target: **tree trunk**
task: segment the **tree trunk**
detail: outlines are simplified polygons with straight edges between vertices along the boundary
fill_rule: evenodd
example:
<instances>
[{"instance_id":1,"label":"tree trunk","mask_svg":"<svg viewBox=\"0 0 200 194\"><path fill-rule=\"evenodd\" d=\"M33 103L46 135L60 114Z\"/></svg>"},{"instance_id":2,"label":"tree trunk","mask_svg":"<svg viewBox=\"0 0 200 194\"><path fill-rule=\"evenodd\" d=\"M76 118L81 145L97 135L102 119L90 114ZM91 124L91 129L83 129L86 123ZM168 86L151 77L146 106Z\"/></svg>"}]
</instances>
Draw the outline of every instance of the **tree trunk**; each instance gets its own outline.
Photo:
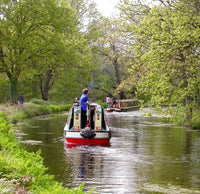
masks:
<instances>
[{"instance_id":1,"label":"tree trunk","mask_svg":"<svg viewBox=\"0 0 200 194\"><path fill-rule=\"evenodd\" d=\"M114 68L115 70L115 74L117 85L120 85L121 81L121 77L120 70L119 66L120 66L117 61L117 59L115 59L113 63ZM126 99L126 97L124 93L124 91L120 91L119 94L119 98L122 99Z\"/></svg>"},{"instance_id":2,"label":"tree trunk","mask_svg":"<svg viewBox=\"0 0 200 194\"><path fill-rule=\"evenodd\" d=\"M120 91L119 95L120 99L126 99L126 97L124 93L124 91Z\"/></svg>"},{"instance_id":3,"label":"tree trunk","mask_svg":"<svg viewBox=\"0 0 200 194\"><path fill-rule=\"evenodd\" d=\"M15 104L18 104L17 91L18 78L14 78L11 74L8 74L8 75L10 82L9 89L9 93L10 101Z\"/></svg>"},{"instance_id":4,"label":"tree trunk","mask_svg":"<svg viewBox=\"0 0 200 194\"><path fill-rule=\"evenodd\" d=\"M189 96L185 96L186 110L186 126L190 126L190 122L192 117L192 106L191 105Z\"/></svg>"},{"instance_id":5,"label":"tree trunk","mask_svg":"<svg viewBox=\"0 0 200 194\"><path fill-rule=\"evenodd\" d=\"M121 82L121 79L120 74L119 65L117 61L117 60L116 58L113 62L113 64L115 71L115 75L117 84L118 86Z\"/></svg>"},{"instance_id":6,"label":"tree trunk","mask_svg":"<svg viewBox=\"0 0 200 194\"><path fill-rule=\"evenodd\" d=\"M48 70L45 76L44 85L43 82L42 75L40 75L40 86L42 97L43 100L47 101L49 98L49 90L51 89L52 83L51 85L51 80L53 76L53 70L49 70L49 72Z\"/></svg>"}]
</instances>

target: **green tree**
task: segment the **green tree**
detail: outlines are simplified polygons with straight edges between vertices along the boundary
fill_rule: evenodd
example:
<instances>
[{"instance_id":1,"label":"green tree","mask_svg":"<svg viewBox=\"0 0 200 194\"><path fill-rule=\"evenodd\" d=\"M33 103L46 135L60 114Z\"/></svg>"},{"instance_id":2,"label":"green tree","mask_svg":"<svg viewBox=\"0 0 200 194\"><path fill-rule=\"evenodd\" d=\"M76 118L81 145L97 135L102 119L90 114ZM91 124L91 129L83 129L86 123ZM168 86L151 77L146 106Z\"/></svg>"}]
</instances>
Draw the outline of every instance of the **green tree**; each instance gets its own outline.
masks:
<instances>
[{"instance_id":1,"label":"green tree","mask_svg":"<svg viewBox=\"0 0 200 194\"><path fill-rule=\"evenodd\" d=\"M53 97L53 99L56 99L60 101L66 101L71 102L75 97L79 97L81 94L81 92L84 87L88 87L91 80L91 76L94 68L96 68L96 65L92 63L93 61L93 57L87 41L81 34L79 35L77 34L76 36L72 37L70 42L68 42L68 57L66 63L65 63L58 68L58 75L54 87L50 93Z\"/></svg>"},{"instance_id":2,"label":"green tree","mask_svg":"<svg viewBox=\"0 0 200 194\"><path fill-rule=\"evenodd\" d=\"M70 37L66 37L64 41L65 48L64 49L66 54L63 60L63 64L57 69L57 74L59 75L55 81L54 87L50 93L53 99L55 99L63 101L67 101L71 102L75 97L80 97L83 87L90 87L93 74L94 70L97 66L96 60L94 60L95 56L92 55L92 48L90 45L90 41L86 35L87 27L90 22L95 16L97 12L96 7L95 9L95 4L90 1L83 0L79 1L75 0L69 0L70 4L72 8L76 14L76 23L78 30L73 33Z\"/></svg>"},{"instance_id":3,"label":"green tree","mask_svg":"<svg viewBox=\"0 0 200 194\"><path fill-rule=\"evenodd\" d=\"M0 34L0 72L6 73L10 81L10 100L15 103L17 102L17 86L19 78L22 72L26 74L28 70L29 73L32 68L37 69L37 66L41 64L40 60L48 57L52 50L56 51L55 47L52 48L52 40L57 41L55 38L54 33L63 32L63 30L68 32L72 31L73 25L73 17L71 17L72 13L71 9L64 4L64 2L59 2L51 0L39 0L33 1L29 0L25 1L6 1L2 0L1 3L0 11L2 15L0 22L1 27ZM48 45L48 48L44 47Z\"/></svg>"},{"instance_id":4,"label":"green tree","mask_svg":"<svg viewBox=\"0 0 200 194\"><path fill-rule=\"evenodd\" d=\"M156 6L152 8L149 14L143 17L138 20L138 25L132 26L133 32L137 45L134 49L136 54L136 62L137 66L133 67L132 71L138 70L138 67L143 68L143 74L137 86L138 92L141 96L150 95L152 103L158 104L165 103L181 103L185 101L187 112L187 119L190 119L192 114L192 104L195 103L197 97L199 97L199 75L200 71L199 64L199 45L200 41L199 36L199 25L200 18L199 12L200 4L196 1L178 1L178 0L171 3L160 6Z\"/></svg>"},{"instance_id":5,"label":"green tree","mask_svg":"<svg viewBox=\"0 0 200 194\"><path fill-rule=\"evenodd\" d=\"M127 47L126 45L129 61L129 67L128 72L119 87L122 87L125 91L129 91L131 94L131 96L135 96L137 93L137 97L142 100L147 101L148 98L149 100L149 93L144 93L144 95L140 92L141 93L136 92L138 91L138 84L148 72L148 68L147 67L141 59L141 56L145 54L148 50L148 37L143 39L139 38L139 37L136 32L136 30L140 31L140 21L142 21L148 15L151 10L151 8L146 4L144 4L139 0L134 1L130 0L124 0L120 2L118 6L120 10L121 26L126 33L127 35L126 41Z\"/></svg>"},{"instance_id":6,"label":"green tree","mask_svg":"<svg viewBox=\"0 0 200 194\"><path fill-rule=\"evenodd\" d=\"M6 75L1 73L0 74L0 102L4 102L2 103L6 102L9 97L7 92L9 85L9 81Z\"/></svg>"},{"instance_id":7,"label":"green tree","mask_svg":"<svg viewBox=\"0 0 200 194\"><path fill-rule=\"evenodd\" d=\"M111 87L110 88L104 88L105 92L107 90L113 89L117 92L120 99L124 99L126 98L126 94L124 88L120 86L125 78L128 74L127 70L130 64L129 62L130 60L130 54L127 47L128 37L127 33L123 29L121 23L122 21L119 19L114 19L102 18L101 22L99 24L99 36L96 42L95 41L96 51L100 57L99 57L101 61L100 62L102 65L104 71L103 75L108 75L104 78L109 82Z\"/></svg>"}]
</instances>

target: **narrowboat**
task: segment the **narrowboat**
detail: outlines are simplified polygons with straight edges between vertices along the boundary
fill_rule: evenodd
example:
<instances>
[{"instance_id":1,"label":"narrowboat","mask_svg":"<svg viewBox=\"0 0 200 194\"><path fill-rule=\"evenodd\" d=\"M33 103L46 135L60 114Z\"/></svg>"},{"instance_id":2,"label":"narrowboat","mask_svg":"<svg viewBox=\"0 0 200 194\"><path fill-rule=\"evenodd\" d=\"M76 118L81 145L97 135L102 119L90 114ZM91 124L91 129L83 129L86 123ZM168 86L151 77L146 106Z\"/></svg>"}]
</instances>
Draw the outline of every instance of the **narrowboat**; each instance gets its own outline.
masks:
<instances>
[{"instance_id":1,"label":"narrowboat","mask_svg":"<svg viewBox=\"0 0 200 194\"><path fill-rule=\"evenodd\" d=\"M137 99L121 99L117 100L116 99L112 100L109 106L109 107L106 108L106 111L109 112L121 112L135 110L139 109L141 107L138 104L138 103Z\"/></svg>"},{"instance_id":2,"label":"narrowboat","mask_svg":"<svg viewBox=\"0 0 200 194\"><path fill-rule=\"evenodd\" d=\"M81 114L81 108L80 104L77 102L75 103L74 103L69 112L69 114L67 122L64 128L64 136L67 144L82 145L108 145L110 141L111 137L111 132L109 128L106 123L105 118L104 111L103 107L95 103L91 103L88 105L87 116L87 124L83 129L81 126L82 121Z\"/></svg>"}]
</instances>

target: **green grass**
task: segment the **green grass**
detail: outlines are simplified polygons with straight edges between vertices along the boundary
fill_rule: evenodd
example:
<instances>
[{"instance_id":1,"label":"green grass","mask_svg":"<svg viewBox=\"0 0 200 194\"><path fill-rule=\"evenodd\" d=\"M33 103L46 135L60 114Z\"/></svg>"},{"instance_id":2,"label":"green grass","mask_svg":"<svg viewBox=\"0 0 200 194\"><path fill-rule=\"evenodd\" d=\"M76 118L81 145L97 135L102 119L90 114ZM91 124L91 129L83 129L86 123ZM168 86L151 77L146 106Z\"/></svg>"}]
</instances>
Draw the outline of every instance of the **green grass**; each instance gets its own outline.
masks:
<instances>
[{"instance_id":1,"label":"green grass","mask_svg":"<svg viewBox=\"0 0 200 194\"><path fill-rule=\"evenodd\" d=\"M69 189L62 186L62 184L55 181L54 176L46 174L47 168L44 166L43 159L41 156L39 151L36 153L31 153L26 151L22 144L20 144L12 130L12 124L34 116L68 110L72 105L51 105L47 103L36 103L31 102L23 104L23 106L17 105L19 106L6 107L5 105L3 109L1 105L0 118L0 193L13 193L14 190L19 192L20 191L39 194L45 194L49 193L54 194L65 193L76 194L83 194L84 183L80 185L79 189ZM89 193L93 193L92 189Z\"/></svg>"},{"instance_id":2,"label":"green grass","mask_svg":"<svg viewBox=\"0 0 200 194\"><path fill-rule=\"evenodd\" d=\"M1 105L0 107L0 111L7 113L8 117L8 119L11 123L15 123L23 121L24 119L31 118L37 116L54 113L64 111L68 111L72 105L70 104L59 105L49 104L48 102L41 100L37 100L35 99L31 101L23 104L24 105L15 105L9 106L8 104L6 105Z\"/></svg>"}]
</instances>

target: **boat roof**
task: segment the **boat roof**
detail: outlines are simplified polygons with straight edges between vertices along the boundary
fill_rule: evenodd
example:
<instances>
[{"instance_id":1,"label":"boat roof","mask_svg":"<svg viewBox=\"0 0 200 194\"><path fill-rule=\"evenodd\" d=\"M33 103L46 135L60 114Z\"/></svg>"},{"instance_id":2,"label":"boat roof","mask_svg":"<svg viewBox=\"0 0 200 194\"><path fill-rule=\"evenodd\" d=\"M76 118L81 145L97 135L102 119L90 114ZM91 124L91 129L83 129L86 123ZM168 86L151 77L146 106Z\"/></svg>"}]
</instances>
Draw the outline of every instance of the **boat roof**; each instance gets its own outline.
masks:
<instances>
[{"instance_id":1,"label":"boat roof","mask_svg":"<svg viewBox=\"0 0 200 194\"><path fill-rule=\"evenodd\" d=\"M127 102L136 101L138 100L135 98L133 99L114 99L113 101Z\"/></svg>"}]
</instances>

